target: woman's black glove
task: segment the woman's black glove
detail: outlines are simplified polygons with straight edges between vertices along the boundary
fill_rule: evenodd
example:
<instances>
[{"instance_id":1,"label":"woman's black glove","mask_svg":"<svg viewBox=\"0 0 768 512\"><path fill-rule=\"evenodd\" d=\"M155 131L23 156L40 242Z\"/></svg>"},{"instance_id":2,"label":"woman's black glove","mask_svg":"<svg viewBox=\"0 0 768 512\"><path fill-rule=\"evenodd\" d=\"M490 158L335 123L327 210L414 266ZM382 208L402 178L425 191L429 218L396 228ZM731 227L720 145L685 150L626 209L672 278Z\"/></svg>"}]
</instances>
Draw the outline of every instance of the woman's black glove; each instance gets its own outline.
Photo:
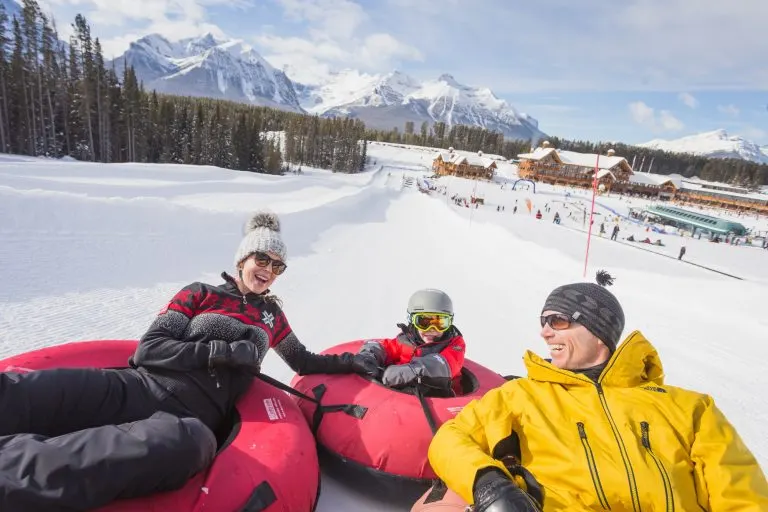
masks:
<instances>
[{"instance_id":1,"label":"woman's black glove","mask_svg":"<svg viewBox=\"0 0 768 512\"><path fill-rule=\"evenodd\" d=\"M495 469L490 469L477 478L474 488L474 512L541 512L533 499L500 471Z\"/></svg>"},{"instance_id":2,"label":"woman's black glove","mask_svg":"<svg viewBox=\"0 0 768 512\"><path fill-rule=\"evenodd\" d=\"M260 371L260 364L259 351L255 344L247 340L241 340L228 343L222 340L214 340L209 343L210 347L209 364L210 367L228 366L233 367L239 367L257 372Z\"/></svg>"}]
</instances>

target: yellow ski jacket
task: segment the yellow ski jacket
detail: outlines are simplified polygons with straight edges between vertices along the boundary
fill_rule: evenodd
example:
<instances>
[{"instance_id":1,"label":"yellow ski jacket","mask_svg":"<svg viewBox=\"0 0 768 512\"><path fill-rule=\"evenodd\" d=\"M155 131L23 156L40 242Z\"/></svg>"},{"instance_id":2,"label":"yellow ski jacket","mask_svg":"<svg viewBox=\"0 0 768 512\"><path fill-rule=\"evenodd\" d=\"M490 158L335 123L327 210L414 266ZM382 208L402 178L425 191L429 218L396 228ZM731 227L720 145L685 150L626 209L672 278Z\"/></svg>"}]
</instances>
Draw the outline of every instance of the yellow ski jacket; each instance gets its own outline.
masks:
<instances>
[{"instance_id":1,"label":"yellow ski jacket","mask_svg":"<svg viewBox=\"0 0 768 512\"><path fill-rule=\"evenodd\" d=\"M429 448L429 460L437 475L469 504L473 502L472 489L477 471L491 465L508 473L502 463L491 456L497 448L515 432L519 437L522 464L534 475L544 489L544 511L681 512L701 511L722 512L768 512L768 482L758 463L710 396L663 384L663 368L656 349L636 330L619 346L596 383L584 376L556 367L529 351L524 358L529 377L511 381L467 405L457 416L440 427Z\"/></svg>"}]
</instances>

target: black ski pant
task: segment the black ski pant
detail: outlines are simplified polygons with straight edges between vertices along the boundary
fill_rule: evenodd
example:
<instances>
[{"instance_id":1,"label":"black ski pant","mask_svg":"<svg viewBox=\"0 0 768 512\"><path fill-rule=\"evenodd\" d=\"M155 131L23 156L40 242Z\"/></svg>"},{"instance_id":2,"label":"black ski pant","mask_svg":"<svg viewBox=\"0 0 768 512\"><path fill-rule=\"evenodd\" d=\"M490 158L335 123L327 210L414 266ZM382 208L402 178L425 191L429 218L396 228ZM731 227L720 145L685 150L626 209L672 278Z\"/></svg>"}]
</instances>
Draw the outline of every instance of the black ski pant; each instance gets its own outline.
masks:
<instances>
[{"instance_id":1,"label":"black ski pant","mask_svg":"<svg viewBox=\"0 0 768 512\"><path fill-rule=\"evenodd\" d=\"M57 369L22 373L0 373L0 511L27 512L68 512L92 510L118 499L131 498L180 488L193 476L210 465L216 453L216 440L212 430L196 418L167 391L146 375L136 370Z\"/></svg>"}]
</instances>

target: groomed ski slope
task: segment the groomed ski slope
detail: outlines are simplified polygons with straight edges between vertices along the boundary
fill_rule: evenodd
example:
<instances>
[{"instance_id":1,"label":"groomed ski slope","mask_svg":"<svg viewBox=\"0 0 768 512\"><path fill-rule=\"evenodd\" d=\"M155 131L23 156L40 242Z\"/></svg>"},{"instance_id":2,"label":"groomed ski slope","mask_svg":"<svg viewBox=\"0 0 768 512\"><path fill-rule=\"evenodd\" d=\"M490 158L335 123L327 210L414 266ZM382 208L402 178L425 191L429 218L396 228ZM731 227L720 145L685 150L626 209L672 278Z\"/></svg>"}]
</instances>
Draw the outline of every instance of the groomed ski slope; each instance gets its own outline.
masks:
<instances>
[{"instance_id":1,"label":"groomed ski slope","mask_svg":"<svg viewBox=\"0 0 768 512\"><path fill-rule=\"evenodd\" d=\"M489 204L476 210L456 207L450 200L452 194L469 195L476 184L462 179L441 179L449 194L429 196L401 186L401 176L425 176L430 173L413 170L431 163L431 154L424 150L373 144L369 153L377 165L363 175L336 175L320 170L305 170L305 174L271 177L206 167L126 164L105 165L41 160L0 155L0 357L71 340L139 337L175 291L193 280L219 282L220 271L232 271L233 255L249 212L267 206L281 214L290 267L272 289L284 299L287 316L299 338L316 352L344 340L395 335L395 323L403 320L408 294L420 287L442 287L454 298L457 324L468 341L468 357L503 374L524 372L521 356L527 348L545 356L537 319L546 294L559 284L581 280L586 239L580 220L567 219L560 227L550 222L555 209L565 212L563 190L511 191L511 185L481 184L477 188ZM591 242L589 278L601 267L617 277L613 289L628 314L626 334L638 328L658 347L670 383L712 394L764 466L768 469L768 408L761 392L767 388L768 323L763 304L768 292L768 251L747 247L738 248L687 239L688 258L744 277L741 281L599 237ZM325 477L319 510L404 510L408 507L378 503ZM293 372L272 352L265 358L265 372L288 383ZM676 257L681 238L649 232L651 239L661 238L668 246L651 249ZM526 197L541 209L548 202L558 205L539 222L524 209ZM617 198L599 199L617 210L629 206ZM623 223L620 237L646 232ZM570 202L587 201L587 196L576 195ZM511 214L516 199L521 210Z\"/></svg>"}]
</instances>

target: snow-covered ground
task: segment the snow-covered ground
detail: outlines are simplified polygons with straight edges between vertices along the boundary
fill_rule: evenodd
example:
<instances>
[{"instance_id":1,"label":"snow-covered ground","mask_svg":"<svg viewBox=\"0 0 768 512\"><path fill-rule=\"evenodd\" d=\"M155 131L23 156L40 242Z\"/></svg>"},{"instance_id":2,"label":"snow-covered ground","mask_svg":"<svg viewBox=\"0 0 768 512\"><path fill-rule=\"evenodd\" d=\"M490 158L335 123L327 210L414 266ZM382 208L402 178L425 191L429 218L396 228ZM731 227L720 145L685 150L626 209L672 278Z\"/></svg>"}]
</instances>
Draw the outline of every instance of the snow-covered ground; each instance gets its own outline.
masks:
<instances>
[{"instance_id":1,"label":"snow-covered ground","mask_svg":"<svg viewBox=\"0 0 768 512\"><path fill-rule=\"evenodd\" d=\"M544 355L537 318L546 295L557 285L582 280L586 242L580 204L589 206L589 195L580 191L565 199L565 190L537 185L537 190L513 190L510 182L490 184L450 178L432 181L447 192L428 195L402 186L402 176L428 177L432 151L371 143L368 153L377 164L361 175L336 175L325 171L304 169L304 174L275 177L212 168L175 165L99 164L53 161L0 155L0 357L71 340L139 337L175 291L194 280L218 283L220 271L232 271L232 258L249 212L268 206L281 214L290 267L272 288L284 299L287 316L301 340L315 352L346 340L394 335L411 291L427 286L444 288L454 299L457 324L466 336L470 358L503 374L523 373L522 354L528 348ZM602 267L617 278L612 290L625 306L628 332L639 328L659 350L670 383L712 394L763 465L768 470L768 407L761 390L768 388L768 319L764 306L768 291L768 252L755 247L734 246L654 233L622 219L619 243L594 236L590 248L588 280ZM331 478L324 478L320 510L406 510L410 507L373 501ZM612 210L621 215L641 201L599 196L597 227ZM268 354L264 371L288 383L293 374L276 355ZM475 191L487 204L476 209L456 206L450 196L466 196ZM664 248L622 242L629 234L663 240ZM744 278L739 280L676 259L681 243L687 245L685 260ZM740 218L749 227L768 230L766 219ZM561 226L551 223L556 210L564 218ZM545 218L534 219L539 208ZM534 206L529 214L526 199Z\"/></svg>"}]
</instances>

